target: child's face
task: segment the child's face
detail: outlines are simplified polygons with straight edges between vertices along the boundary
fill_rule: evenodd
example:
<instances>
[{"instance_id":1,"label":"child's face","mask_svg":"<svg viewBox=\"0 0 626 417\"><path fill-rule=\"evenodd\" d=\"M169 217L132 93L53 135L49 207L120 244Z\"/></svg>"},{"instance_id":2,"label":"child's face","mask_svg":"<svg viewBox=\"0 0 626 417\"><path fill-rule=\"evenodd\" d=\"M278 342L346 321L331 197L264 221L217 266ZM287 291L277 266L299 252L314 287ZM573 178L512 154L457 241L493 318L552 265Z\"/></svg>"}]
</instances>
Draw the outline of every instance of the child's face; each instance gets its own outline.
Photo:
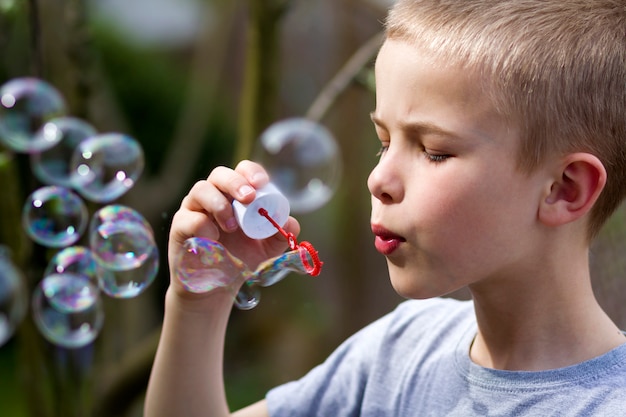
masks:
<instances>
[{"instance_id":1,"label":"child's face","mask_svg":"<svg viewBox=\"0 0 626 417\"><path fill-rule=\"evenodd\" d=\"M397 40L387 40L379 53L376 66L376 109L372 115L383 148L380 160L368 179L368 186L372 196L372 228L376 236L376 248L386 256L392 283L397 292L405 297L420 298L442 295L469 284L491 282L498 277L509 277L526 269L530 252L537 249L537 207L550 187L545 168L540 168L531 174L525 174L516 169L518 142L516 127L505 123L485 97L478 79L466 71L449 68L420 52L413 44Z\"/></svg>"}]
</instances>

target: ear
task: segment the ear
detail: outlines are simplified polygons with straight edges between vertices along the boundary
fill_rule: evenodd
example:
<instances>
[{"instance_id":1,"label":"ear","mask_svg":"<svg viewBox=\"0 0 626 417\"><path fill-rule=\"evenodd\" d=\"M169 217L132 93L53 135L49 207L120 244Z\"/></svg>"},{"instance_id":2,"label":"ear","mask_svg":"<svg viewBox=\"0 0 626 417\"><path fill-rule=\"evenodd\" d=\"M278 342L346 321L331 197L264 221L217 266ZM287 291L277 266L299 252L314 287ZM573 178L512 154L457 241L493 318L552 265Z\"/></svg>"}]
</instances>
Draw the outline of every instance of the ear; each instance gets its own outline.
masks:
<instances>
[{"instance_id":1,"label":"ear","mask_svg":"<svg viewBox=\"0 0 626 417\"><path fill-rule=\"evenodd\" d=\"M557 226L572 222L582 217L589 212L597 200L606 183L607 174L603 165L597 157L588 153L574 153L566 156L560 165L556 179L552 184L547 197L541 202L538 215L541 222L549 226Z\"/></svg>"}]
</instances>

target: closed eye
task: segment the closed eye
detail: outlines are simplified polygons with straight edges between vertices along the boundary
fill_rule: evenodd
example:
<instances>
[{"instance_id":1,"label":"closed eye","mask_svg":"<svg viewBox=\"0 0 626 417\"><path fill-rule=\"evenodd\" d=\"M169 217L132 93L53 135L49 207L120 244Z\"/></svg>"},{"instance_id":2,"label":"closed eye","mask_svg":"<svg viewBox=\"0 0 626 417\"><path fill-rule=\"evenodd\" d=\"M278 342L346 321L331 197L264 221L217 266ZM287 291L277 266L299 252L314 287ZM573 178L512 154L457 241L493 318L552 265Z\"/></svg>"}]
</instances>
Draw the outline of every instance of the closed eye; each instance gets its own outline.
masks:
<instances>
[{"instance_id":1,"label":"closed eye","mask_svg":"<svg viewBox=\"0 0 626 417\"><path fill-rule=\"evenodd\" d=\"M436 163L440 163L445 162L449 157L450 159L451 155L445 154L433 154L426 151L423 151L424 156L431 162Z\"/></svg>"}]
</instances>

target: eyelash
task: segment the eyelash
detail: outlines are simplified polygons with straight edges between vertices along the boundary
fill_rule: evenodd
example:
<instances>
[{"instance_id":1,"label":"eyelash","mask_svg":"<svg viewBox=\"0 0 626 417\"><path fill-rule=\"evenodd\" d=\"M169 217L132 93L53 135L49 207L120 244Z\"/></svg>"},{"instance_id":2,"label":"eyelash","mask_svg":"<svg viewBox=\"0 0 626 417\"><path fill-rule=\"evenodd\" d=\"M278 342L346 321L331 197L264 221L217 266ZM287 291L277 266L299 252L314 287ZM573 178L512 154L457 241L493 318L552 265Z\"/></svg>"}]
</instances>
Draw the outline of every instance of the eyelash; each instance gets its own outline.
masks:
<instances>
[{"instance_id":1,"label":"eyelash","mask_svg":"<svg viewBox=\"0 0 626 417\"><path fill-rule=\"evenodd\" d=\"M389 146L381 146L379 150L378 151L375 156L378 157L382 156L387 150L388 150Z\"/></svg>"},{"instance_id":2,"label":"eyelash","mask_svg":"<svg viewBox=\"0 0 626 417\"><path fill-rule=\"evenodd\" d=\"M428 152L424 151L423 152L424 156L430 161L434 163L442 163L446 161L450 156L451 155L441 154L429 154Z\"/></svg>"},{"instance_id":3,"label":"eyelash","mask_svg":"<svg viewBox=\"0 0 626 417\"><path fill-rule=\"evenodd\" d=\"M425 158L434 163L442 163L446 161L450 156L451 155L443 154L431 154L425 151L422 151ZM386 146L381 146L379 150L376 154L377 157L381 157L388 149L389 147L388 145Z\"/></svg>"}]
</instances>

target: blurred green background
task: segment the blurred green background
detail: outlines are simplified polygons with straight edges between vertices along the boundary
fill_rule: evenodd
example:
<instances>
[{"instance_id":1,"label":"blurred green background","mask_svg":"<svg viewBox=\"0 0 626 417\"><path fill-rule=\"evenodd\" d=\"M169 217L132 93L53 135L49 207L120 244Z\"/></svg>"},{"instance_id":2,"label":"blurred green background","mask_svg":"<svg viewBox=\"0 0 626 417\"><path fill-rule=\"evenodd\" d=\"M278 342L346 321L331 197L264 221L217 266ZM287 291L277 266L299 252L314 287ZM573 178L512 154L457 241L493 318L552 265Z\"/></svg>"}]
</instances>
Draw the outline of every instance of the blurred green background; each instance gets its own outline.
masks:
<instances>
[{"instance_id":1,"label":"blurred green background","mask_svg":"<svg viewBox=\"0 0 626 417\"><path fill-rule=\"evenodd\" d=\"M300 216L303 238L314 243L325 265L319 278L292 276L262 293L260 306L250 311L233 310L227 336L225 374L229 400L234 410L261 398L272 386L298 377L319 362L348 335L393 308L400 300L388 283L384 259L373 248L369 224L369 196L366 185L367 174L376 161L377 141L368 115L374 106L372 65L380 39L381 21L391 0L57 0L0 0L0 83L22 76L37 76L56 86L67 100L71 114L89 121L101 132L125 132L140 141L146 154L146 170L134 188L116 202L138 209L153 226L162 255L160 272L154 284L136 299L105 299L105 328L92 346L68 351L48 344L36 331L29 314L11 340L0 348L0 416L139 416L160 328L164 294L168 281L165 253L170 220L188 189L217 165L234 165L239 159L251 157L252 145L258 134L272 122L291 116L305 116L321 122L335 135L341 148L344 168L340 187L331 202L315 212ZM30 173L28 158L0 149L0 244L9 246L32 291L54 251L39 247L28 240L19 223L20 210L26 196L41 185ZM622 209L611 220L594 246L593 257L596 290L601 303L622 328L626 328L624 264L624 217ZM467 294L461 291L450 296L465 298Z\"/></svg>"}]
</instances>

